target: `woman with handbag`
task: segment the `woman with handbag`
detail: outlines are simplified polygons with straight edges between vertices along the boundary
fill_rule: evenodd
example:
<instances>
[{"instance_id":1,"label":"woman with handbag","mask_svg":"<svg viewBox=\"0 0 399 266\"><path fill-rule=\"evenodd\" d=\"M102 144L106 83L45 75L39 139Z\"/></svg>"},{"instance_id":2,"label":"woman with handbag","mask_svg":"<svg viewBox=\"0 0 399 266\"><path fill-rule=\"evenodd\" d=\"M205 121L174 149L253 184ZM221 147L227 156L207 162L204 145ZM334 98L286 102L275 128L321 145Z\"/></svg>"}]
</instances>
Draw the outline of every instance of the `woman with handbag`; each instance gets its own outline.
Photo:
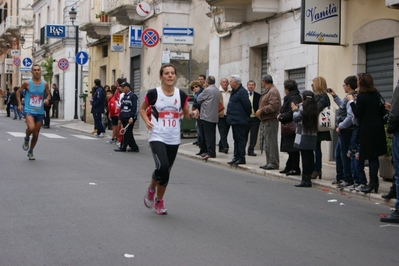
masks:
<instances>
[{"instance_id":1,"label":"woman with handbag","mask_svg":"<svg viewBox=\"0 0 399 266\"><path fill-rule=\"evenodd\" d=\"M314 151L316 148L317 139L318 117L318 109L313 92L309 91L304 91L302 94L302 103L298 105L291 103L291 107L293 111L293 120L298 123L298 125L294 142L294 147L300 150L302 161L302 178L301 183L294 185L297 187L312 187L311 177L312 171L314 167Z\"/></svg>"},{"instance_id":2,"label":"woman with handbag","mask_svg":"<svg viewBox=\"0 0 399 266\"><path fill-rule=\"evenodd\" d=\"M378 194L379 182L378 176L379 164L378 157L386 153L386 140L383 117L385 113L385 107L376 88L374 86L373 79L371 75L367 73L362 73L357 75L358 81L358 92L355 104L353 95L346 95L355 116L359 121L359 132L358 132L360 140L359 151L359 160L362 164L367 159L369 163L369 185L361 189L362 192L367 193L374 191Z\"/></svg>"},{"instance_id":3,"label":"woman with handbag","mask_svg":"<svg viewBox=\"0 0 399 266\"><path fill-rule=\"evenodd\" d=\"M325 78L318 76L312 80L312 89L314 93L314 97L318 107L319 113L322 112L325 107L330 106L330 102L329 98L327 94L327 84ZM311 174L311 178L316 179L317 177L322 178L322 160L321 141L331 141L331 136L329 131L317 132L317 140L315 154L315 161L313 173Z\"/></svg>"},{"instance_id":4,"label":"woman with handbag","mask_svg":"<svg viewBox=\"0 0 399 266\"><path fill-rule=\"evenodd\" d=\"M299 92L297 84L295 80L288 79L284 81L284 87L285 97L283 98L283 102L278 119L281 123L281 135L280 152L288 152L288 159L285 168L279 173L283 173L287 175L300 175L301 173L299 165L300 159L300 155L298 149L294 147L296 124L293 120L293 112L291 108L291 103L295 103L297 105L302 102L302 99Z\"/></svg>"}]
</instances>

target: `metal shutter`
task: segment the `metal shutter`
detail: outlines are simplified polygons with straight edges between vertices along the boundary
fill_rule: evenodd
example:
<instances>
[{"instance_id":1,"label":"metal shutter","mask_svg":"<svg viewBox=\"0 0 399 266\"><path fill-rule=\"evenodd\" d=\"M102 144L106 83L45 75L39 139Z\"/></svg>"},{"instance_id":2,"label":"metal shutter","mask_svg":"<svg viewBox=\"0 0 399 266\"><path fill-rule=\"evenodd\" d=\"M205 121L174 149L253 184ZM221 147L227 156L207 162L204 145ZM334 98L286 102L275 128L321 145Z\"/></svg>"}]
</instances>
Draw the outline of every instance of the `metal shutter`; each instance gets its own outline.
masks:
<instances>
[{"instance_id":1,"label":"metal shutter","mask_svg":"<svg viewBox=\"0 0 399 266\"><path fill-rule=\"evenodd\" d=\"M366 44L366 72L372 76L374 81L374 85L378 90L386 101L391 102L393 94L394 57L394 38L382 40L381 41L371 42Z\"/></svg>"},{"instance_id":2,"label":"metal shutter","mask_svg":"<svg viewBox=\"0 0 399 266\"><path fill-rule=\"evenodd\" d=\"M138 96L137 109L138 110L139 110L140 104L140 97L141 81L141 77L140 60L140 56L136 56L132 58L131 63L131 79L132 91ZM139 129L139 125L140 119L138 119L135 124L134 129Z\"/></svg>"},{"instance_id":3,"label":"metal shutter","mask_svg":"<svg viewBox=\"0 0 399 266\"><path fill-rule=\"evenodd\" d=\"M261 77L262 77L267 74L268 61L267 52L267 47L263 47L262 49L261 47ZM262 86L261 91L261 93L263 93L265 89Z\"/></svg>"},{"instance_id":4,"label":"metal shutter","mask_svg":"<svg viewBox=\"0 0 399 266\"><path fill-rule=\"evenodd\" d=\"M289 70L288 73L288 78L296 81L298 85L298 90L302 92L303 91L305 90L305 85L306 69L304 68L300 68L298 69Z\"/></svg>"}]
</instances>

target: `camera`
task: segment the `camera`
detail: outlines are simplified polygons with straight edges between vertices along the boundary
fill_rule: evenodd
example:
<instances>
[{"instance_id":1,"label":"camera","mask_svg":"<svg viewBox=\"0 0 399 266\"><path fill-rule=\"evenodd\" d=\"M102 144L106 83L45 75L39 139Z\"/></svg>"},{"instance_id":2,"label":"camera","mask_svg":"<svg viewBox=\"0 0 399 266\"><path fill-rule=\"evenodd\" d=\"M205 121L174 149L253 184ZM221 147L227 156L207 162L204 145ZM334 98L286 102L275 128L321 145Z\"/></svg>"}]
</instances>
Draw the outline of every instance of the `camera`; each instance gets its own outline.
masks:
<instances>
[{"instance_id":1,"label":"camera","mask_svg":"<svg viewBox=\"0 0 399 266\"><path fill-rule=\"evenodd\" d=\"M332 90L331 88L327 88L327 92L329 93L333 91Z\"/></svg>"}]
</instances>

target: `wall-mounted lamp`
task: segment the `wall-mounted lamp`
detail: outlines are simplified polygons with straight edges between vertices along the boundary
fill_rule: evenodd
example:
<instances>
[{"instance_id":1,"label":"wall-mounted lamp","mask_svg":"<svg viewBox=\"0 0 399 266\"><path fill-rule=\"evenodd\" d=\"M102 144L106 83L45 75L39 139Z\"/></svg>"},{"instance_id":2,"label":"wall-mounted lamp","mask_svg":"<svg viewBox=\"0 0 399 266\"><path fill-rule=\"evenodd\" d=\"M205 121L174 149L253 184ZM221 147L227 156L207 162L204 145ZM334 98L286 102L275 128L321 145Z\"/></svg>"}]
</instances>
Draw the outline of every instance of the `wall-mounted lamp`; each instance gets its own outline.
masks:
<instances>
[{"instance_id":1,"label":"wall-mounted lamp","mask_svg":"<svg viewBox=\"0 0 399 266\"><path fill-rule=\"evenodd\" d=\"M34 46L24 47L22 46L25 44L26 40L24 37L25 36L21 36L19 40L21 47L21 48L26 49L32 49L30 50L35 51L35 47Z\"/></svg>"}]
</instances>

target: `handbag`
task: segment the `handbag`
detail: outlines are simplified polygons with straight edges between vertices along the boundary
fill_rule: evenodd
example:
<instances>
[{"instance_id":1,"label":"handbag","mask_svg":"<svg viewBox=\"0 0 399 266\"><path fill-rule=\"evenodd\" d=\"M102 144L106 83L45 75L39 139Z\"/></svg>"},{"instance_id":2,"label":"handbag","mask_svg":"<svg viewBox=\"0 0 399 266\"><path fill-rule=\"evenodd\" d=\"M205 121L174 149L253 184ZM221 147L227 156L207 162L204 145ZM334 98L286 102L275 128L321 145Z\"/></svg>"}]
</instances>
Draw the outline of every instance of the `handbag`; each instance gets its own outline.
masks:
<instances>
[{"instance_id":1,"label":"handbag","mask_svg":"<svg viewBox=\"0 0 399 266\"><path fill-rule=\"evenodd\" d=\"M295 133L297 126L295 122L293 121L292 121L288 123L281 123L281 136L286 136L295 134Z\"/></svg>"},{"instance_id":2,"label":"handbag","mask_svg":"<svg viewBox=\"0 0 399 266\"><path fill-rule=\"evenodd\" d=\"M224 110L224 107L222 103L220 102L219 101L218 110L219 113Z\"/></svg>"},{"instance_id":3,"label":"handbag","mask_svg":"<svg viewBox=\"0 0 399 266\"><path fill-rule=\"evenodd\" d=\"M327 106L321 111L318 117L318 131L321 132L332 130L335 130L335 109L330 106Z\"/></svg>"}]
</instances>

